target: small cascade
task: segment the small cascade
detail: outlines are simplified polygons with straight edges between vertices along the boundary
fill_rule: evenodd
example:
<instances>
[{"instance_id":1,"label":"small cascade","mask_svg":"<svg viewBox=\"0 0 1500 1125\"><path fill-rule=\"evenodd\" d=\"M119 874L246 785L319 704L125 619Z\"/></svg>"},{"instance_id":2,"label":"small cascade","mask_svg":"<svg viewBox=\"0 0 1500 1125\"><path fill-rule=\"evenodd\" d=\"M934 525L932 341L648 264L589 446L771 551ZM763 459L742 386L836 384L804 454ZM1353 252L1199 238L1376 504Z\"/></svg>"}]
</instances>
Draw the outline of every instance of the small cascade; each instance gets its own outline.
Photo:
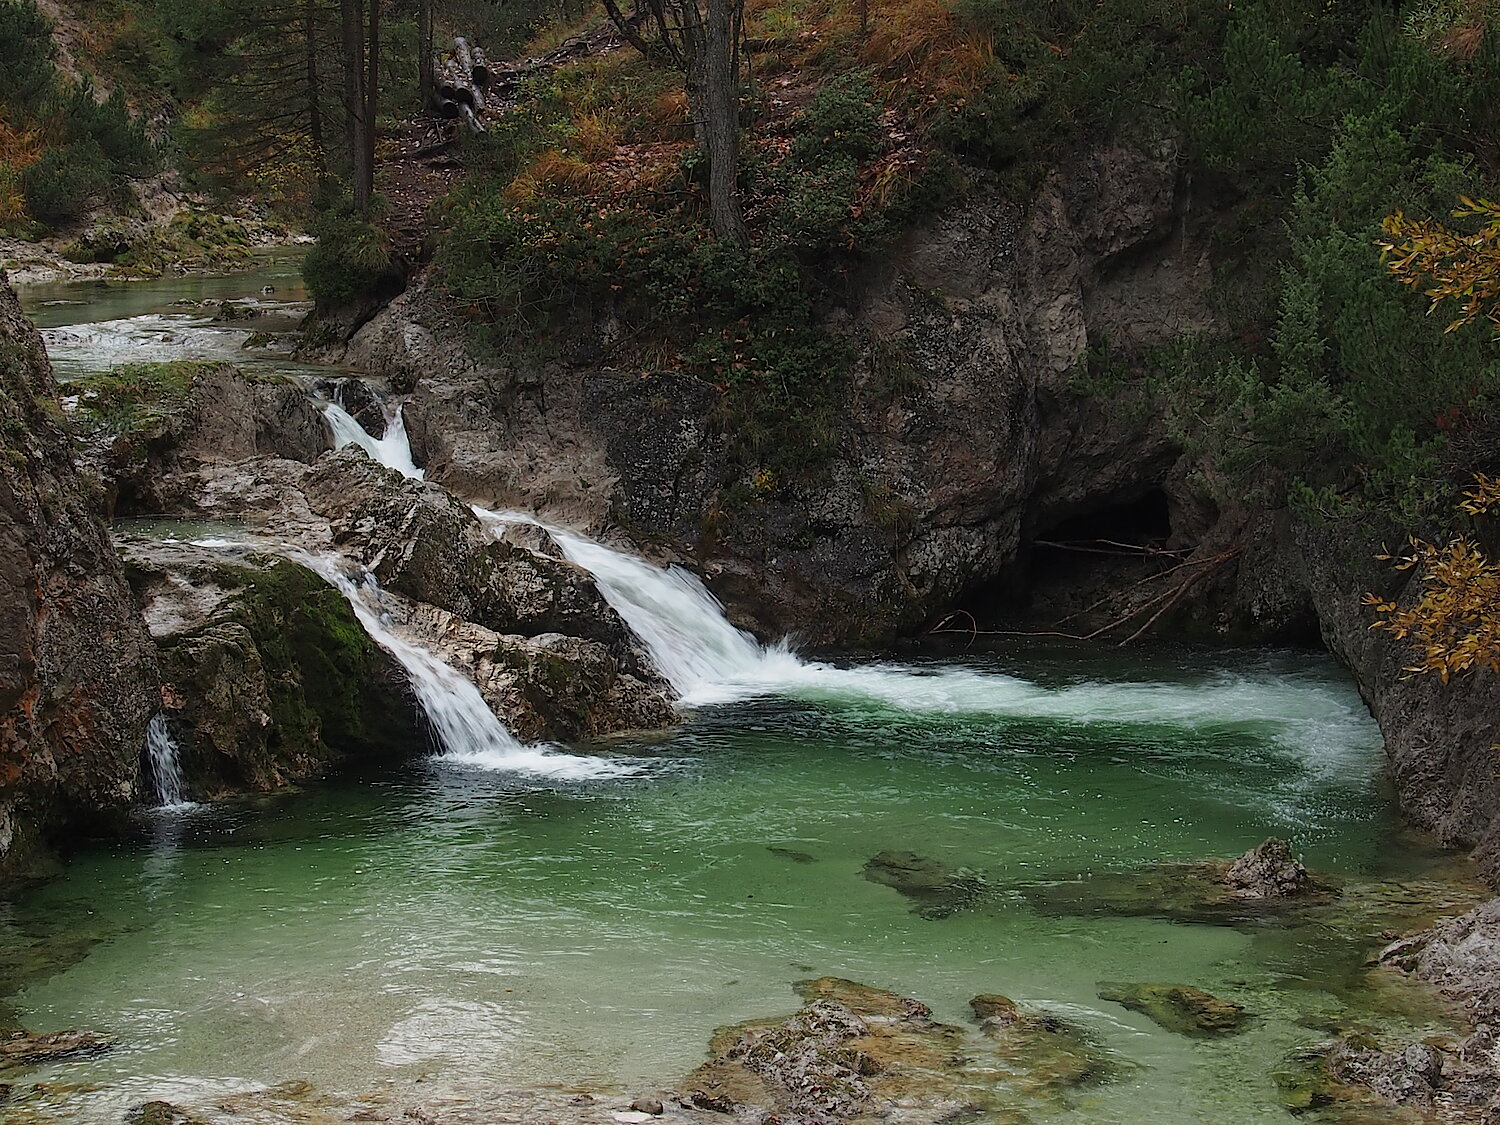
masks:
<instances>
[{"instance_id":1,"label":"small cascade","mask_svg":"<svg viewBox=\"0 0 1500 1125\"><path fill-rule=\"evenodd\" d=\"M424 479L423 471L415 466L400 406L396 406L388 412L386 432L378 439L369 434L359 422L340 405L330 402L323 405L323 413L331 432L333 442L336 448L354 444L365 450L373 460L395 470L410 479Z\"/></svg>"},{"instance_id":2,"label":"small cascade","mask_svg":"<svg viewBox=\"0 0 1500 1125\"><path fill-rule=\"evenodd\" d=\"M742 695L746 686L784 681L802 662L783 646L766 647L728 620L724 608L697 576L679 566L657 567L638 557L603 546L575 532L542 523L530 515L513 512L496 512L475 506L475 514L498 536L507 524L522 523L543 527L559 546L567 559L591 573L603 595L645 646L657 667L686 703L704 703L725 697L727 685L740 685L742 690L727 692L729 696Z\"/></svg>"},{"instance_id":3,"label":"small cascade","mask_svg":"<svg viewBox=\"0 0 1500 1125\"><path fill-rule=\"evenodd\" d=\"M186 800L186 783L181 766L178 746L172 735L164 714L159 712L149 722L146 734L146 748L151 777L156 793L158 807L166 808L182 807L191 803Z\"/></svg>"},{"instance_id":4,"label":"small cascade","mask_svg":"<svg viewBox=\"0 0 1500 1125\"><path fill-rule=\"evenodd\" d=\"M442 751L440 758L456 763L571 780L582 780L621 776L636 772L635 766L594 757L578 756L522 744L492 712L472 682L434 654L405 640L393 631L381 606L382 593L374 576L365 570L352 577L344 570L349 564L340 557L299 554L295 559L321 576L344 595L366 632L403 667Z\"/></svg>"}]
</instances>

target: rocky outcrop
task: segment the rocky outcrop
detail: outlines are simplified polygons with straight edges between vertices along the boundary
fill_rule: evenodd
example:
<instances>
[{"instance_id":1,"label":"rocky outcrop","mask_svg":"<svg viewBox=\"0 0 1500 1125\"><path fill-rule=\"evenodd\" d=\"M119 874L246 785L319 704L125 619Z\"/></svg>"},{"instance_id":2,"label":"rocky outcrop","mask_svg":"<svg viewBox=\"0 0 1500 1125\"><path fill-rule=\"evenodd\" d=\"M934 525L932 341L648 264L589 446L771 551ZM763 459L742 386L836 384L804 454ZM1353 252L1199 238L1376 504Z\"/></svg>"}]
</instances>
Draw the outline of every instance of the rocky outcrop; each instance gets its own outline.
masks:
<instances>
[{"instance_id":1,"label":"rocky outcrop","mask_svg":"<svg viewBox=\"0 0 1500 1125\"><path fill-rule=\"evenodd\" d=\"M404 599L395 614L404 633L464 671L479 687L483 696L519 737L574 740L630 729L660 728L676 722L669 689L587 572L563 559L541 529L531 529L532 550L498 538L469 509L441 487L405 478L374 463L359 449L348 448L326 455L307 475L279 521L306 534L307 517L326 522L329 545L369 569L386 593Z\"/></svg>"},{"instance_id":2,"label":"rocky outcrop","mask_svg":"<svg viewBox=\"0 0 1500 1125\"><path fill-rule=\"evenodd\" d=\"M840 978L824 977L797 985L806 1005L785 1020L752 1021L718 1032L711 1047L713 1058L690 1075L677 1098L682 1104L748 1120L777 1120L789 1125L821 1125L870 1120L932 1124L943 1121L986 1118L1002 1112L1007 1120L1025 1120L1026 1109L1054 1108L1073 1089L1109 1078L1109 1061L1078 1032L1046 1013L1023 1013L1004 997L979 997L975 1013L985 1012L982 1037L976 1039L963 1028L934 1021L930 1008L918 1001ZM1014 1019L994 1016L995 1001L1004 1001Z\"/></svg>"},{"instance_id":3,"label":"rocky outcrop","mask_svg":"<svg viewBox=\"0 0 1500 1125\"><path fill-rule=\"evenodd\" d=\"M1253 899L1275 899L1290 898L1314 889L1315 883L1307 868L1297 860L1289 845L1285 841L1272 837L1243 854L1230 864L1224 875L1224 880L1238 897Z\"/></svg>"},{"instance_id":4,"label":"rocky outcrop","mask_svg":"<svg viewBox=\"0 0 1500 1125\"><path fill-rule=\"evenodd\" d=\"M1406 670L1413 660L1409 649L1386 632L1370 628L1375 616L1362 598L1369 591L1400 601L1416 596L1412 572L1399 572L1376 560L1386 545L1403 541L1400 530L1361 522L1289 525L1285 550L1298 582L1315 604L1325 644L1350 669L1383 734L1387 759L1403 814L1411 823L1433 834L1445 846L1474 848L1474 859L1493 883L1500 882L1500 773L1494 748L1500 741L1500 677L1483 670L1444 682L1435 675L1415 675Z\"/></svg>"},{"instance_id":5,"label":"rocky outcrop","mask_svg":"<svg viewBox=\"0 0 1500 1125\"><path fill-rule=\"evenodd\" d=\"M389 655L367 636L343 596L318 576L291 561L252 554L130 539L123 544L131 581L160 650L167 712L193 798L210 798L237 791L263 791L322 776L352 760L401 759L420 752L426 743L405 676Z\"/></svg>"},{"instance_id":6,"label":"rocky outcrop","mask_svg":"<svg viewBox=\"0 0 1500 1125\"><path fill-rule=\"evenodd\" d=\"M274 509L277 489L284 489L291 467L277 472L268 498L265 489L214 488L222 477L265 475L268 462L310 462L331 445L326 425L304 389L289 377L248 373L232 364L187 362L124 368L73 383L71 423L80 436L84 466L101 484L106 510L112 514L236 514Z\"/></svg>"},{"instance_id":7,"label":"rocky outcrop","mask_svg":"<svg viewBox=\"0 0 1500 1125\"><path fill-rule=\"evenodd\" d=\"M1047 182L1025 210L985 191L912 233L862 281L850 307L830 325L853 342L859 354L842 405L835 459L804 480L747 477L728 455L714 418L720 396L712 386L677 373L612 370L593 361L489 364L465 352L462 327L433 290L411 289L353 338L348 360L416 388L407 413L413 440L431 478L484 503L548 511L561 521L602 531L618 525L634 540L692 560L727 604L769 634L796 632L807 640L874 640L910 630L978 585L1004 574L1038 530L1097 507L1126 502L1172 482L1176 451L1144 403L1075 394L1073 381L1090 346L1108 339L1113 354L1126 357L1212 322L1204 300L1212 269L1202 241L1191 238L1171 145L1097 152ZM578 356L602 354L580 343Z\"/></svg>"},{"instance_id":8,"label":"rocky outcrop","mask_svg":"<svg viewBox=\"0 0 1500 1125\"><path fill-rule=\"evenodd\" d=\"M65 827L123 812L138 793L146 723L160 705L155 652L130 596L119 561L75 467L67 436L58 421L56 386L38 336L0 274L0 550L0 867L0 879L24 872L42 856L46 836Z\"/></svg>"}]
</instances>

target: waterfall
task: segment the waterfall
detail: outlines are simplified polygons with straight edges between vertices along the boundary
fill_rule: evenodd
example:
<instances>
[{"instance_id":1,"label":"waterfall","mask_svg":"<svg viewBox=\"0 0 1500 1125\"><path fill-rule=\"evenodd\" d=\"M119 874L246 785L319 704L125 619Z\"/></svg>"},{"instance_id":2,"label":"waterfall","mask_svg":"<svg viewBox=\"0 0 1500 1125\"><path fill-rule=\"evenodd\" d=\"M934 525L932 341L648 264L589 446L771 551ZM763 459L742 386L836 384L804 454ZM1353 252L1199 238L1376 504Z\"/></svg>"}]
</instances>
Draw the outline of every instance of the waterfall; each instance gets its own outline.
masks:
<instances>
[{"instance_id":1,"label":"waterfall","mask_svg":"<svg viewBox=\"0 0 1500 1125\"><path fill-rule=\"evenodd\" d=\"M800 659L783 645L763 646L728 620L723 607L696 575L680 567L659 567L523 513L494 511L475 506L473 512L498 537L508 524L525 523L547 530L567 559L591 573L603 595L645 646L653 662L688 706L730 701L770 693L881 716L893 725L912 715L974 716L982 720L1047 718L1106 725L1128 722L1156 722L1204 730L1253 724L1296 755L1311 771L1330 774L1361 766L1369 719L1360 705L1318 683L1301 683L1278 670L1251 673L1208 668L1196 683L1082 682L1052 687L990 670L947 666L939 669L891 663L871 663L848 668ZM398 410L380 443L360 431L349 436L384 464L410 476L417 476Z\"/></svg>"},{"instance_id":2,"label":"waterfall","mask_svg":"<svg viewBox=\"0 0 1500 1125\"><path fill-rule=\"evenodd\" d=\"M685 703L701 703L741 696L752 690L769 690L805 666L783 646L767 648L728 621L723 607L697 576L680 567L657 567L637 557L598 544L573 531L548 525L527 514L495 511L475 506L475 515L498 536L506 524L527 523L541 527L551 535L568 560L590 572L605 598L642 642L655 664ZM344 409L329 403L323 410L338 445L357 444L375 460L415 480L423 477L415 465L399 407L391 414L385 435L374 439Z\"/></svg>"},{"instance_id":3,"label":"waterfall","mask_svg":"<svg viewBox=\"0 0 1500 1125\"><path fill-rule=\"evenodd\" d=\"M543 527L557 544L567 559L592 574L601 592L645 647L656 666L686 703L703 703L744 694L750 685L782 682L803 663L783 646L766 647L728 620L723 606L694 574L679 566L657 567L638 557L606 547L575 532L543 523L527 513L493 511L475 506L474 513L498 536L507 524L522 523Z\"/></svg>"},{"instance_id":4,"label":"waterfall","mask_svg":"<svg viewBox=\"0 0 1500 1125\"><path fill-rule=\"evenodd\" d=\"M164 808L182 807L189 804L185 797L186 785L179 758L179 749L163 713L158 712L149 722L146 733L146 748L151 777L156 793L158 806Z\"/></svg>"},{"instance_id":5,"label":"waterfall","mask_svg":"<svg viewBox=\"0 0 1500 1125\"><path fill-rule=\"evenodd\" d=\"M473 682L433 654L395 634L381 608L382 591L373 575L361 569L354 578L345 572L348 562L337 556L317 556L299 553L294 559L316 572L344 595L366 632L403 667L442 751L439 758L461 764L579 781L636 773L634 766L601 758L578 756L522 744L491 711Z\"/></svg>"},{"instance_id":6,"label":"waterfall","mask_svg":"<svg viewBox=\"0 0 1500 1125\"><path fill-rule=\"evenodd\" d=\"M329 426L335 448L353 444L365 450L373 460L397 471L411 479L422 480L424 473L415 466L400 406L396 406L387 418L386 432L380 439L374 438L341 406L330 402L323 404L323 414Z\"/></svg>"}]
</instances>

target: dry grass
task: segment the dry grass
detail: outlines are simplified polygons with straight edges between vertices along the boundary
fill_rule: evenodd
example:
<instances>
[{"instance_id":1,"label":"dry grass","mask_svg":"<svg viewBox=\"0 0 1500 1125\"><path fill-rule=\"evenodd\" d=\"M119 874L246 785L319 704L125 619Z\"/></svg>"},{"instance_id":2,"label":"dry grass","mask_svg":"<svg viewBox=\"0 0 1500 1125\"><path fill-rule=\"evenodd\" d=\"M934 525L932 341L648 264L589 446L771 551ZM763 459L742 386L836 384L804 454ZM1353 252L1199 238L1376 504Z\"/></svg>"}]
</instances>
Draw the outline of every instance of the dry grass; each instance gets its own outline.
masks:
<instances>
[{"instance_id":1,"label":"dry grass","mask_svg":"<svg viewBox=\"0 0 1500 1125\"><path fill-rule=\"evenodd\" d=\"M506 189L505 195L513 201L520 202L539 197L558 196L578 196L590 194L599 186L600 177L592 165L555 149L549 149L538 156L527 169L518 175Z\"/></svg>"},{"instance_id":2,"label":"dry grass","mask_svg":"<svg viewBox=\"0 0 1500 1125\"><path fill-rule=\"evenodd\" d=\"M568 154L588 163L596 163L613 157L621 140L622 128L618 112L606 111L586 111L573 118L573 135L568 147Z\"/></svg>"},{"instance_id":3,"label":"dry grass","mask_svg":"<svg viewBox=\"0 0 1500 1125\"><path fill-rule=\"evenodd\" d=\"M21 173L40 158L43 150L43 141L39 132L16 129L0 118L0 229L26 220L25 202L21 189Z\"/></svg>"}]
</instances>

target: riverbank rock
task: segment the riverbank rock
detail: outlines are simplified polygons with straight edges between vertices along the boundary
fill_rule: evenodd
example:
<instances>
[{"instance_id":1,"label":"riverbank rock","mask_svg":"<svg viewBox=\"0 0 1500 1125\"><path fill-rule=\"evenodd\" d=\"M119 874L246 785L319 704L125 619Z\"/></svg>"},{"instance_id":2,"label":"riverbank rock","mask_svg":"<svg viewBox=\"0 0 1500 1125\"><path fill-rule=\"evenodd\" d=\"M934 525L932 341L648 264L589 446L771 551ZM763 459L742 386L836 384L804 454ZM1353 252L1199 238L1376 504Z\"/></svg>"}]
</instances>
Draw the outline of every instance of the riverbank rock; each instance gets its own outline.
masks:
<instances>
[{"instance_id":1,"label":"riverbank rock","mask_svg":"<svg viewBox=\"0 0 1500 1125\"><path fill-rule=\"evenodd\" d=\"M181 747L181 760L195 798L246 790L267 790L322 776L348 759L402 758L417 754L426 744L404 672L364 631L341 593L295 562L251 553L129 538L121 541L131 580L160 653L168 718Z\"/></svg>"},{"instance_id":2,"label":"riverbank rock","mask_svg":"<svg viewBox=\"0 0 1500 1125\"><path fill-rule=\"evenodd\" d=\"M1100 983L1098 994L1101 999L1118 1003L1129 1010L1141 1013L1168 1030L1185 1035L1205 1037L1221 1035L1241 1030L1246 1018L1246 1011L1241 1005L1221 999L1193 986L1131 983Z\"/></svg>"},{"instance_id":3,"label":"riverbank rock","mask_svg":"<svg viewBox=\"0 0 1500 1125\"><path fill-rule=\"evenodd\" d=\"M146 724L161 704L156 655L126 583L122 567L76 467L69 438L59 424L57 388L38 333L23 315L5 276L0 274L0 557L0 743L5 750L0 768L0 882L45 868L48 837L87 822L98 823L123 814L138 793Z\"/></svg>"},{"instance_id":4,"label":"riverbank rock","mask_svg":"<svg viewBox=\"0 0 1500 1125\"><path fill-rule=\"evenodd\" d=\"M664 684L653 675L643 679L625 670L609 647L594 641L549 632L530 637L500 634L435 607L386 596L385 609L400 633L461 671L475 683L482 697L515 736L525 741L580 741L626 731L661 729L675 724L679 718Z\"/></svg>"},{"instance_id":5,"label":"riverbank rock","mask_svg":"<svg viewBox=\"0 0 1500 1125\"><path fill-rule=\"evenodd\" d=\"M234 489L211 489L209 482L227 472L243 475L254 474L266 460L309 463L330 446L330 437L319 411L299 384L290 377L249 372L227 363L181 362L124 366L70 383L70 422L79 439L82 460L101 485L107 514L236 515L255 508L254 494L239 496Z\"/></svg>"},{"instance_id":6,"label":"riverbank rock","mask_svg":"<svg viewBox=\"0 0 1500 1125\"><path fill-rule=\"evenodd\" d=\"M951 868L936 859L913 852L887 850L879 853L864 864L863 874L866 879L890 887L913 901L912 911L927 919L942 919L972 907L982 898L985 887L982 879L974 873Z\"/></svg>"},{"instance_id":7,"label":"riverbank rock","mask_svg":"<svg viewBox=\"0 0 1500 1125\"><path fill-rule=\"evenodd\" d=\"M555 633L591 640L615 649L629 663L637 656L628 628L602 596L587 572L561 559L496 540L470 508L441 487L407 479L379 465L357 448L347 447L321 458L301 484L310 512L328 521L336 548L370 568L384 588L437 607L498 633L528 636Z\"/></svg>"}]
</instances>

